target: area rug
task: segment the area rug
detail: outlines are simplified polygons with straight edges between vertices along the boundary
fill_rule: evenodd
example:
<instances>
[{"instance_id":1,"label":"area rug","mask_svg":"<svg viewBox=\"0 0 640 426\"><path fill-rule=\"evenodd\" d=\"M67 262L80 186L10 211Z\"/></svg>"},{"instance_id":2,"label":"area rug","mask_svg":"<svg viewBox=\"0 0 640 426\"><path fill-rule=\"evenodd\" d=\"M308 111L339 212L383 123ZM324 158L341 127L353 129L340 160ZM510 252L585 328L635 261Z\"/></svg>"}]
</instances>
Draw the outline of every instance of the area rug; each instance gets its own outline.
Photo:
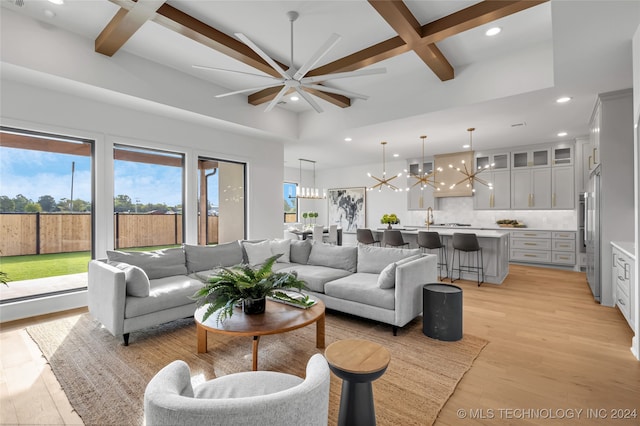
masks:
<instances>
[{"instance_id":1,"label":"area rug","mask_svg":"<svg viewBox=\"0 0 640 426\"><path fill-rule=\"evenodd\" d=\"M77 316L29 327L27 331L44 354L73 407L87 425L142 425L144 420L143 397L146 385L156 372L173 360L182 359L190 365L193 383L197 383L220 376L251 369L251 338L208 334L208 353L196 353L196 328L193 319L184 319L131 334L130 345L126 347L87 314ZM328 312L326 320L326 344L345 338L367 339L384 345L391 352L391 362L385 374L373 383L375 407L378 425L432 425L458 383L488 341L467 334L458 342L443 342L426 337L422 332L422 322L420 316L393 335L390 326L337 313ZM303 377L308 358L323 350L315 348L315 325L278 335L262 336L259 348L259 369L285 372ZM329 425L337 423L342 380L332 375L330 395Z\"/></svg>"}]
</instances>

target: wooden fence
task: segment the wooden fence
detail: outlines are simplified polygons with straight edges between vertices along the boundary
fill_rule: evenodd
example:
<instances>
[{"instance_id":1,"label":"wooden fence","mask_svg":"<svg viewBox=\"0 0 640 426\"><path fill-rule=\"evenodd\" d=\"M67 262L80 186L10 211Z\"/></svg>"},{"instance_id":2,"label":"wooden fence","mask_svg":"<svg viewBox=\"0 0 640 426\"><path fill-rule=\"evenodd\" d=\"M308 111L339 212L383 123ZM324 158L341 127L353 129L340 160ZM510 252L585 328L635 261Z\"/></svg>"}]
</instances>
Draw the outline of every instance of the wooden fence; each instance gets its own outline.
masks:
<instances>
[{"instance_id":1,"label":"wooden fence","mask_svg":"<svg viewBox=\"0 0 640 426\"><path fill-rule=\"evenodd\" d=\"M91 213L0 213L0 252L2 256L10 256L87 251L91 251ZM115 240L116 248L148 247L179 244L183 243L182 226L182 215L121 214L115 213L114 218ZM208 243L218 243L218 216L208 216Z\"/></svg>"}]
</instances>

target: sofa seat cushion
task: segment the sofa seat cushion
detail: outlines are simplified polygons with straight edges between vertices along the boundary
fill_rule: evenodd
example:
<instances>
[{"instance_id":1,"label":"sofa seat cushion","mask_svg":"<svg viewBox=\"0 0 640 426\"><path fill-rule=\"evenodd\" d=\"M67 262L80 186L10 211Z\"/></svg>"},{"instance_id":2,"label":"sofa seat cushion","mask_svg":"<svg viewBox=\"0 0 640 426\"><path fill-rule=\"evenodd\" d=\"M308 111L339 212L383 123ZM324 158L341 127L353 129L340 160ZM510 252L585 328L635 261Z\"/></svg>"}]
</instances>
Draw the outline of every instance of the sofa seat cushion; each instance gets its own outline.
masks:
<instances>
[{"instance_id":1,"label":"sofa seat cushion","mask_svg":"<svg viewBox=\"0 0 640 426\"><path fill-rule=\"evenodd\" d=\"M381 289L378 284L378 274L368 273L356 273L346 277L329 282L325 284L325 295L333 297L378 307L391 310L395 310L395 289Z\"/></svg>"},{"instance_id":2,"label":"sofa seat cushion","mask_svg":"<svg viewBox=\"0 0 640 426\"><path fill-rule=\"evenodd\" d=\"M145 297L127 297L125 304L125 318L131 318L193 303L196 302L190 298L204 285L200 280L181 275L150 280L150 289L149 296Z\"/></svg>"},{"instance_id":3,"label":"sofa seat cushion","mask_svg":"<svg viewBox=\"0 0 640 426\"><path fill-rule=\"evenodd\" d=\"M352 274L351 272L341 269L337 269L323 266L307 265L303 265L291 264L293 265L277 270L280 272L296 271L299 279L304 280L306 289L320 293L324 293L324 288L326 283Z\"/></svg>"}]
</instances>

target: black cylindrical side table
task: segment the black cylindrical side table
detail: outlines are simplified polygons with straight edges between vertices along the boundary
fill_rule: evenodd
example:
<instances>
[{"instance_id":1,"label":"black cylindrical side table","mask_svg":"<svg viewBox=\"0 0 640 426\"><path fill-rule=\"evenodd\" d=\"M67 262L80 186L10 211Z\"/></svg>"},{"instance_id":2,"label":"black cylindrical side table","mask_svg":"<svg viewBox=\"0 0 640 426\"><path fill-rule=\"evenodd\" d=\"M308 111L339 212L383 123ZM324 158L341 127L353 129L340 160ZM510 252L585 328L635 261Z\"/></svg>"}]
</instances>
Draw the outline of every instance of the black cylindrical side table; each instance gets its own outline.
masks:
<instances>
[{"instance_id":1,"label":"black cylindrical side table","mask_svg":"<svg viewBox=\"0 0 640 426\"><path fill-rule=\"evenodd\" d=\"M462 330L463 326L462 319L462 289L457 286L439 283L427 284L423 287L423 333L427 336L436 339L446 341L456 341L461 339L463 334Z\"/></svg>"}]
</instances>

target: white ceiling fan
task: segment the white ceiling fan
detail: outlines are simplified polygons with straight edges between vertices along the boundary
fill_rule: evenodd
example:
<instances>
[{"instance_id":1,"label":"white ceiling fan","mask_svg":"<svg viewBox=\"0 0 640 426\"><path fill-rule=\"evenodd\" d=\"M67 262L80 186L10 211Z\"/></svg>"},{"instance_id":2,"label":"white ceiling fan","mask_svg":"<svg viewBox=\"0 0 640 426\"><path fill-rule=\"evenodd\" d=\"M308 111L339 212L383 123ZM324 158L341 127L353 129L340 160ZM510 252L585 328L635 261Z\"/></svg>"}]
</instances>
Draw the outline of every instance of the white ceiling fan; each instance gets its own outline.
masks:
<instances>
[{"instance_id":1,"label":"white ceiling fan","mask_svg":"<svg viewBox=\"0 0 640 426\"><path fill-rule=\"evenodd\" d=\"M345 78L386 73L386 68L367 69L329 74L310 77L304 77L337 43L342 38L337 34L332 34L328 40L317 50L315 54L298 69L294 68L293 55L293 22L300 16L294 11L288 11L287 15L290 21L291 29L291 59L289 67L286 71L246 36L241 33L234 33L238 38L256 53L281 75L281 78L260 74L248 73L240 71L196 65L192 66L196 68L215 71L232 72L259 77L271 80L269 84L216 95L218 98L280 86L283 86L276 96L268 105L265 111L270 111L279 103L283 96L293 89L303 98L318 112L323 112L322 108L310 95L304 88L311 89L358 99L367 100L368 96L345 90L328 87L317 83L335 79Z\"/></svg>"}]
</instances>

